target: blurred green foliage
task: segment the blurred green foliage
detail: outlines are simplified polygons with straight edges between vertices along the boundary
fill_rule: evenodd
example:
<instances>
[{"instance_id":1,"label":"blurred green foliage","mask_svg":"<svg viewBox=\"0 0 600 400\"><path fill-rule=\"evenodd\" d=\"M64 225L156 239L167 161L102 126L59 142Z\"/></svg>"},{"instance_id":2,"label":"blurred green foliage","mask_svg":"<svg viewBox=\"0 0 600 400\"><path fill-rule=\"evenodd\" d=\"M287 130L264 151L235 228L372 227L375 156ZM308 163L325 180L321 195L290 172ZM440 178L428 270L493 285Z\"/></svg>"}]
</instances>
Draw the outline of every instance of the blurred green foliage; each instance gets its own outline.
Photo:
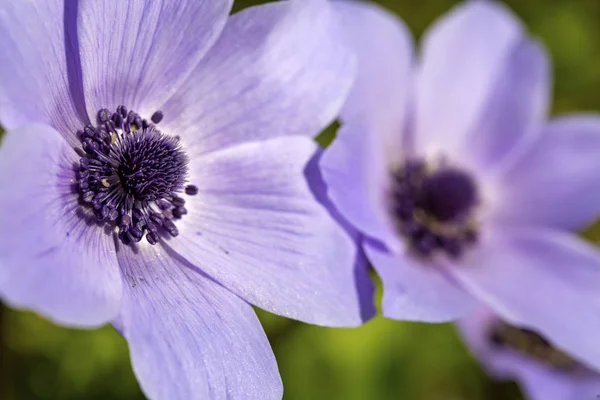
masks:
<instances>
[{"instance_id":1,"label":"blurred green foliage","mask_svg":"<svg viewBox=\"0 0 600 400\"><path fill-rule=\"evenodd\" d=\"M277 357L284 383L286 399L317 399L498 400L515 400L521 398L516 384L491 382L467 352L450 325L403 323L378 317L358 329L329 329L306 325L258 311ZM31 313L0 308L0 399L19 400L42 399L79 400L110 399L143 399L129 363L126 342L110 327L89 331L60 328ZM553 111L596 110L600 107L598 92L600 82L600 2L596 0L512 0L506 2L525 22L531 33L545 44L553 60L555 78ZM457 2L450 0L380 0L382 4L402 16L418 38L430 23ZM600 229L595 227L584 233L592 241L600 240ZM249 0L236 1L236 10L260 2ZM328 142L332 136L331 129L321 142Z\"/></svg>"}]
</instances>

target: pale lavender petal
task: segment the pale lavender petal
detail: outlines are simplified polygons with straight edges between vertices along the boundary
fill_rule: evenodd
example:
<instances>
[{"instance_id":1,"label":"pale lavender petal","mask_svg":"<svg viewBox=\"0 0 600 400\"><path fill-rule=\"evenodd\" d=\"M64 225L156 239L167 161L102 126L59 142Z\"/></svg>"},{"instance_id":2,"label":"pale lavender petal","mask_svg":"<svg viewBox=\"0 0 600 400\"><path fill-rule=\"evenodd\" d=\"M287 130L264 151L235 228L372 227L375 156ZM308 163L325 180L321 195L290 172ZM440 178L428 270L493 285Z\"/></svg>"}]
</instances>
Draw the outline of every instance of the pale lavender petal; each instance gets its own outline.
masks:
<instances>
[{"instance_id":1,"label":"pale lavender petal","mask_svg":"<svg viewBox=\"0 0 600 400\"><path fill-rule=\"evenodd\" d=\"M411 79L413 56L413 45L410 33L402 21L389 12L375 4L361 1L343 1L332 2L336 12L341 16L344 30L348 36L349 43L357 55L358 69L357 79L340 115L344 122L358 119L367 121L369 126L374 129L376 134L384 136L393 150L399 150L401 146L401 136L405 123L406 106L412 87Z\"/></svg>"},{"instance_id":2,"label":"pale lavender petal","mask_svg":"<svg viewBox=\"0 0 600 400\"><path fill-rule=\"evenodd\" d=\"M382 302L383 315L392 319L432 322L442 322L455 320L464 316L476 306L476 301L451 278L447 273L444 266L427 263L422 263L406 254L397 255L388 252L367 241L364 245L367 256L382 280L384 290Z\"/></svg>"},{"instance_id":3,"label":"pale lavender petal","mask_svg":"<svg viewBox=\"0 0 600 400\"><path fill-rule=\"evenodd\" d=\"M351 1L339 1L333 3L344 24L344 28L358 57L358 77L341 115L343 125L337 134L336 139L326 151L321 164L324 179L327 183L329 196L343 215L362 232L384 243L393 250L401 247L387 211L386 197L389 189L389 175L395 161L401 159L404 151L402 133L405 127L408 97L411 93L412 46L410 35L402 22L377 6L366 3Z\"/></svg>"},{"instance_id":4,"label":"pale lavender petal","mask_svg":"<svg viewBox=\"0 0 600 400\"><path fill-rule=\"evenodd\" d=\"M515 46L505 62L502 70L496 79L494 88L489 97L476 125L464 138L458 154L469 154L470 161L479 169L494 167L501 168L501 162L507 162L507 156L517 152L520 144L534 140L545 122L549 106L550 74L549 58L540 44L530 40L523 40L520 44Z\"/></svg>"},{"instance_id":5,"label":"pale lavender petal","mask_svg":"<svg viewBox=\"0 0 600 400\"><path fill-rule=\"evenodd\" d=\"M348 222L339 212L327 195L327 187L322 177L319 163L323 154L323 149L319 149L306 168L305 175L309 185L317 201L327 209L330 214L345 231L350 235L355 242L358 249L356 255L354 267L356 284L355 289L359 297L362 317L365 321L371 318L375 315L376 311L374 303L374 294L375 288L369 274L369 268L367 260L361 245L364 237L353 227Z\"/></svg>"},{"instance_id":6,"label":"pale lavender petal","mask_svg":"<svg viewBox=\"0 0 600 400\"><path fill-rule=\"evenodd\" d=\"M72 193L73 164L78 158L58 132L50 127L39 125L27 125L7 133L0 148L0 244L0 296L16 307L32 309L60 323L82 326L93 326L106 323L116 315L120 306L121 284L112 237L94 224L88 225L78 213L78 197Z\"/></svg>"},{"instance_id":7,"label":"pale lavender petal","mask_svg":"<svg viewBox=\"0 0 600 400\"><path fill-rule=\"evenodd\" d=\"M554 371L543 368L533 368L520 368L518 379L528 400L586 400L584 399L596 400L600 394L600 377L587 374L581 377L564 375L558 371Z\"/></svg>"},{"instance_id":8,"label":"pale lavender petal","mask_svg":"<svg viewBox=\"0 0 600 400\"><path fill-rule=\"evenodd\" d=\"M391 173L382 156L382 141L378 131L368 128L366 122L356 122L342 126L339 130L336 140L327 148L320 163L324 180L327 185L328 195L344 217L364 234L384 243L388 247L396 251L402 248L399 236L395 230L390 214L390 206L387 200L391 185Z\"/></svg>"},{"instance_id":9,"label":"pale lavender petal","mask_svg":"<svg viewBox=\"0 0 600 400\"><path fill-rule=\"evenodd\" d=\"M477 122L503 70L504 62L522 38L522 28L514 15L499 2L491 1L468 1L459 5L436 22L424 36L422 55L416 82L416 133L417 147L426 154L435 153L441 150L449 152L456 152L464 137Z\"/></svg>"},{"instance_id":10,"label":"pale lavender petal","mask_svg":"<svg viewBox=\"0 0 600 400\"><path fill-rule=\"evenodd\" d=\"M502 228L482 236L478 249L459 266L451 269L452 274L468 290L507 322L518 326L529 327L543 335L555 345L580 360L595 368L600 368L600 341L591 333L600 331L600 251L569 234L556 231L528 228Z\"/></svg>"},{"instance_id":11,"label":"pale lavender petal","mask_svg":"<svg viewBox=\"0 0 600 400\"><path fill-rule=\"evenodd\" d=\"M44 123L52 126L60 132L73 146L76 142L75 132L87 122L81 82L81 74L77 49L76 23L77 1L49 0L47 1L2 1L0 5L0 88L0 123L7 129L13 129L21 125L31 123Z\"/></svg>"},{"instance_id":12,"label":"pale lavender petal","mask_svg":"<svg viewBox=\"0 0 600 400\"><path fill-rule=\"evenodd\" d=\"M177 132L191 154L205 153L240 143L286 135L316 135L336 118L350 89L354 76L354 59L340 38L336 17L331 11L326 0L299 0L272 3L243 10L230 18L220 39L178 92L164 107L165 120L161 125L166 131Z\"/></svg>"},{"instance_id":13,"label":"pale lavender petal","mask_svg":"<svg viewBox=\"0 0 600 400\"><path fill-rule=\"evenodd\" d=\"M592 222L600 211L600 181L598 174L600 167L600 117L593 115L573 115L554 119L545 127L539 140L533 144L529 150L501 179L496 202L495 218L502 221L553 227L565 229L579 229Z\"/></svg>"},{"instance_id":14,"label":"pale lavender petal","mask_svg":"<svg viewBox=\"0 0 600 400\"><path fill-rule=\"evenodd\" d=\"M128 341L134 370L143 390L148 397L156 400L235 399L281 399L282 387L275 360L266 337L251 306L201 273L169 249L160 245L154 246L142 242L135 250L128 246L122 247L117 251L124 284L123 303L120 319L121 332Z\"/></svg>"},{"instance_id":15,"label":"pale lavender petal","mask_svg":"<svg viewBox=\"0 0 600 400\"><path fill-rule=\"evenodd\" d=\"M170 0L110 1L80 0L79 4L78 25L85 98L89 117L94 121L99 110L103 108L114 110L122 104L148 118L173 94L217 39L225 23L233 0Z\"/></svg>"},{"instance_id":16,"label":"pale lavender petal","mask_svg":"<svg viewBox=\"0 0 600 400\"><path fill-rule=\"evenodd\" d=\"M247 301L274 313L316 324L338 326L360 325L363 320L355 279L356 243L314 197L303 175L306 165L316 151L316 145L310 138L297 136L243 144L193 160L190 181L199 187L199 193L186 203L189 213L178 224L180 235L167 244L199 268Z\"/></svg>"},{"instance_id":17,"label":"pale lavender petal","mask_svg":"<svg viewBox=\"0 0 600 400\"><path fill-rule=\"evenodd\" d=\"M521 385L528 400L572 400L593 399L600 391L600 375L589 370L579 369L575 370L567 369L556 369L545 365L532 358L492 343L489 337L489 330L492 324L497 323L499 319L488 308L482 307L472 313L458 323L459 329L469 348L495 379L516 379Z\"/></svg>"}]
</instances>

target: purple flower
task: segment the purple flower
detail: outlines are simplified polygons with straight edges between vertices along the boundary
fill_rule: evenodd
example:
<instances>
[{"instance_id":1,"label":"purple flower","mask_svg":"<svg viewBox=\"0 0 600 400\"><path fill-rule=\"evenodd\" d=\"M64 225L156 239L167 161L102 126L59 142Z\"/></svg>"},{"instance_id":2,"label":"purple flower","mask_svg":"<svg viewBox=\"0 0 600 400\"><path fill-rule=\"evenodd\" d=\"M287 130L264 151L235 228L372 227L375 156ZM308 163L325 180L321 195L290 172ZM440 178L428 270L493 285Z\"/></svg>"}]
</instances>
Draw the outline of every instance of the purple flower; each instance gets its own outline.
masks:
<instances>
[{"instance_id":1,"label":"purple flower","mask_svg":"<svg viewBox=\"0 0 600 400\"><path fill-rule=\"evenodd\" d=\"M373 291L354 240L315 198L321 196L317 181L312 193L304 174L317 149L311 138L335 118L353 81L354 58L339 41L334 17L324 0L295 0L251 8L230 17L231 0L140 1L4 1L0 7L0 120L7 130L0 153L0 295L13 306L35 310L57 322L77 326L97 326L111 321L128 341L134 369L145 393L154 399L280 399L282 390L274 357L250 304L310 323L335 326L355 326L373 314L373 307L361 299Z\"/></svg>"},{"instance_id":2,"label":"purple flower","mask_svg":"<svg viewBox=\"0 0 600 400\"><path fill-rule=\"evenodd\" d=\"M501 320L488 309L481 307L459 322L458 326L468 346L476 357L480 359L487 371L494 377L501 380L514 379L520 382L523 390L530 400L595 400L600 394L600 374L555 348L543 337L533 331L512 326Z\"/></svg>"},{"instance_id":3,"label":"purple flower","mask_svg":"<svg viewBox=\"0 0 600 400\"><path fill-rule=\"evenodd\" d=\"M359 59L358 80L341 114L342 126L334 143L325 152L321 165L330 198L345 218L365 235L364 250L384 283L383 314L391 318L434 322L454 320L465 315L482 301L508 322L540 331L559 347L600 369L600 344L595 333L600 331L600 251L568 232L591 222L600 209L600 118L596 115L567 115L547 120L550 85L549 59L541 46L527 36L517 19L498 2L466 1L441 18L425 35L419 57L413 61L412 41L403 23L372 3L333 2L343 19Z\"/></svg>"}]
</instances>

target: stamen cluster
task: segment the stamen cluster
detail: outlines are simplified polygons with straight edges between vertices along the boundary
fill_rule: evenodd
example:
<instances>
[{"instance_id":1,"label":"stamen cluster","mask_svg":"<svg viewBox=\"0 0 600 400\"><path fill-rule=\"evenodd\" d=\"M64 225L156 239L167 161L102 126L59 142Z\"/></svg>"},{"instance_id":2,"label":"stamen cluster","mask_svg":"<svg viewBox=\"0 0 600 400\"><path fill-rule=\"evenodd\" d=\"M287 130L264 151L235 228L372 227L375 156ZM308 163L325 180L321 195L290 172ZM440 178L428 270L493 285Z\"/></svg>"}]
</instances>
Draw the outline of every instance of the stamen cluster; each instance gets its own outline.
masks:
<instances>
[{"instance_id":1,"label":"stamen cluster","mask_svg":"<svg viewBox=\"0 0 600 400\"><path fill-rule=\"evenodd\" d=\"M407 239L411 250L422 256L430 256L436 253L444 253L453 258L459 257L467 246L475 242L477 234L473 211L477 203L477 190L473 181L469 175L457 169L446 167L440 167L434 170L429 169L423 160L409 160L393 174L394 182L392 192L392 212L396 220L399 232Z\"/></svg>"},{"instance_id":2,"label":"stamen cluster","mask_svg":"<svg viewBox=\"0 0 600 400\"><path fill-rule=\"evenodd\" d=\"M150 244L157 244L160 234L167 234L174 237L179 233L174 221L186 214L185 201L179 194L184 191L189 195L195 195L198 190L194 185L185 186L188 170L188 159L178 139L162 133L155 127L163 118L161 111L155 112L149 122L124 106L119 106L113 114L104 108L98 112L98 126L89 125L78 133L82 144L82 153L77 174L80 199L84 205L93 210L96 220L118 228L118 236L121 242L126 245L141 241L144 236Z\"/></svg>"}]
</instances>

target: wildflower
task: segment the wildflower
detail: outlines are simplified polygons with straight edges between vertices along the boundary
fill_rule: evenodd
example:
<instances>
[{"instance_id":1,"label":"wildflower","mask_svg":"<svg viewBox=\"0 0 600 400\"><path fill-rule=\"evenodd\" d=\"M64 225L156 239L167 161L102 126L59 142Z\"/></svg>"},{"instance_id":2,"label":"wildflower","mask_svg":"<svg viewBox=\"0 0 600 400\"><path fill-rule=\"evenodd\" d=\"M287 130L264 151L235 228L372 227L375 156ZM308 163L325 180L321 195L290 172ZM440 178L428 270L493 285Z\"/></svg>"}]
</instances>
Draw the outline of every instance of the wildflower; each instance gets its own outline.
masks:
<instances>
[{"instance_id":1,"label":"wildflower","mask_svg":"<svg viewBox=\"0 0 600 400\"><path fill-rule=\"evenodd\" d=\"M591 222L600 210L600 119L597 115L571 114L547 120L550 77L548 57L537 42L529 38L515 17L499 2L469 1L448 12L425 34L419 58L413 63L411 38L402 23L378 7L361 2L335 2L359 58L358 80L341 114L341 127L336 140L325 152L321 164L330 197L343 216L366 236L363 247L384 285L382 306L385 317L434 322L454 320L464 316L481 301L511 324L541 332L559 348L600 369L600 343L594 335L600 330L600 251L568 232Z\"/></svg>"},{"instance_id":2,"label":"wildflower","mask_svg":"<svg viewBox=\"0 0 600 400\"><path fill-rule=\"evenodd\" d=\"M133 367L147 397L158 399L265 399L280 398L282 389L274 357L250 304L309 323L338 326L358 325L365 317L355 286L371 289L365 270L356 272L361 259L353 239L315 199L303 172L317 149L311 138L334 119L353 80L353 57L340 42L328 3L319 0L279 2L252 8L228 17L232 2L223 0L106 2L53 0L4 2L0 6L0 118L7 132L0 150L0 296L15 307L33 309L59 323L77 326L96 326L112 321L129 343Z\"/></svg>"},{"instance_id":3,"label":"wildflower","mask_svg":"<svg viewBox=\"0 0 600 400\"><path fill-rule=\"evenodd\" d=\"M485 307L481 307L459 322L458 326L467 345L493 377L500 380L515 379L520 382L523 390L530 400L568 400L595 399L600 393L600 374L556 348L542 336L530 330L512 326L501 320Z\"/></svg>"}]
</instances>

